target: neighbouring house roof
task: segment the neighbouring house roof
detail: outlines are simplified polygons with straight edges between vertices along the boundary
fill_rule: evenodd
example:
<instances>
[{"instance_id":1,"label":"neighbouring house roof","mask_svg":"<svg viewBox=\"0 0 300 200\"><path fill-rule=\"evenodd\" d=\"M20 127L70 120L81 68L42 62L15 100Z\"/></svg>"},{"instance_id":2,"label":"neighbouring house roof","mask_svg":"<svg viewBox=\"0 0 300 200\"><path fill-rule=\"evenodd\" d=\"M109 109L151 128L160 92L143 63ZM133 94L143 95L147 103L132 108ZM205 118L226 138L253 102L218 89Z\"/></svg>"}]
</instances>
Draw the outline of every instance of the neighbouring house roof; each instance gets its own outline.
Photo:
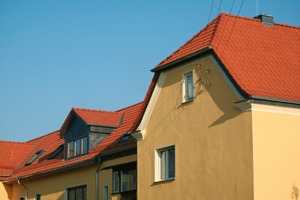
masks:
<instances>
[{"instance_id":1,"label":"neighbouring house roof","mask_svg":"<svg viewBox=\"0 0 300 200\"><path fill-rule=\"evenodd\" d=\"M0 147L1 145L0 152L0 180L4 179L4 178L9 176L20 164L24 159L30 152L33 147L33 145L26 143L18 142L0 141Z\"/></svg>"},{"instance_id":2,"label":"neighbouring house roof","mask_svg":"<svg viewBox=\"0 0 300 200\"><path fill-rule=\"evenodd\" d=\"M79 115L84 117L84 121L88 123L97 121L97 117L103 118L103 116L114 115L119 116L123 115L123 119L121 124L118 123L118 127L108 136L93 149L90 150L89 153L81 156L66 160L64 160L63 152L61 153L53 159L48 159L51 154L64 143L64 139L59 134L60 131L56 131L30 141L23 143L8 142L4 141L0 142L6 145L6 149L1 148L0 154L0 171L6 174L6 178L4 181L9 182L18 179L26 178L34 176L38 176L49 173L89 164L95 162L98 155L107 155L136 148L136 143L134 139L130 138L124 142L119 142L119 139L126 133L131 131L137 122L144 106L143 102L131 106L111 113L107 115L108 111L100 111L84 109L71 109L77 112L79 111ZM9 171L5 171L6 167L5 162L8 156L9 155L18 157L10 165ZM42 151L41 155L30 165L25 165L38 151ZM4 151L11 152L5 157L1 156L5 154ZM22 151L20 152L20 147Z\"/></svg>"},{"instance_id":3,"label":"neighbouring house roof","mask_svg":"<svg viewBox=\"0 0 300 200\"><path fill-rule=\"evenodd\" d=\"M78 108L72 108L72 109L63 124L60 130L60 134L62 137L65 133L70 123L72 118L74 115L78 116L88 125L93 125L111 127L117 127L119 126L121 121L122 113L118 112L107 111Z\"/></svg>"},{"instance_id":4,"label":"neighbouring house roof","mask_svg":"<svg viewBox=\"0 0 300 200\"><path fill-rule=\"evenodd\" d=\"M158 71L169 67L204 50L211 49L222 63L229 77L242 93L248 97L264 97L269 99L286 100L300 102L300 96L300 28L298 27L275 23L273 27L265 25L258 19L248 18L225 14L221 14L216 18L186 43L155 67L154 71Z\"/></svg>"}]
</instances>

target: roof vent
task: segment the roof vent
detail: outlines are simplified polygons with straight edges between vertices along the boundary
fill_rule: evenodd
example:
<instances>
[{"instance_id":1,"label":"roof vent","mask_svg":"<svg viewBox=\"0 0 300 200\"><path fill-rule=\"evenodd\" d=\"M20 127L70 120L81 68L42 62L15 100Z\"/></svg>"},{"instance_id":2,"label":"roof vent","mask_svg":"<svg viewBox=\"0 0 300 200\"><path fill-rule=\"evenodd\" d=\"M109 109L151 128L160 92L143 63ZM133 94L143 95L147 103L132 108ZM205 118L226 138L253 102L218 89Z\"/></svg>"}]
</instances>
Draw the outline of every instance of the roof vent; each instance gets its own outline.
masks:
<instances>
[{"instance_id":1,"label":"roof vent","mask_svg":"<svg viewBox=\"0 0 300 200\"><path fill-rule=\"evenodd\" d=\"M263 13L259 15L254 17L256 19L260 19L262 23L263 24L269 26L274 26L273 17L274 19L274 17L265 13Z\"/></svg>"}]
</instances>

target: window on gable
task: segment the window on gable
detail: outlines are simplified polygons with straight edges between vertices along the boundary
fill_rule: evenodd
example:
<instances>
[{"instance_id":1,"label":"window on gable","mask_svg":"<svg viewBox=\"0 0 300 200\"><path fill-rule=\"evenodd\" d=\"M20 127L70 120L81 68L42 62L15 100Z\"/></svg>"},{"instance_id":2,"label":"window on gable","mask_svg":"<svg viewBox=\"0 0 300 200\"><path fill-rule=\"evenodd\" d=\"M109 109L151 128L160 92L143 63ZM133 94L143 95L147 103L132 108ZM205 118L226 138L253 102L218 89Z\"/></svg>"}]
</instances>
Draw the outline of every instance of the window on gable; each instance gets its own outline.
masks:
<instances>
[{"instance_id":1,"label":"window on gable","mask_svg":"<svg viewBox=\"0 0 300 200\"><path fill-rule=\"evenodd\" d=\"M183 102L185 102L192 101L194 98L194 85L193 76L193 72L188 72L183 75L183 89L182 87L183 93Z\"/></svg>"},{"instance_id":2,"label":"window on gable","mask_svg":"<svg viewBox=\"0 0 300 200\"><path fill-rule=\"evenodd\" d=\"M35 155L24 165L26 166L30 165L42 155L45 151L44 150L40 150L36 152Z\"/></svg>"},{"instance_id":3,"label":"window on gable","mask_svg":"<svg viewBox=\"0 0 300 200\"><path fill-rule=\"evenodd\" d=\"M56 158L64 149L64 145L60 145L54 152L50 154L48 158L49 160L52 159Z\"/></svg>"},{"instance_id":4,"label":"window on gable","mask_svg":"<svg viewBox=\"0 0 300 200\"><path fill-rule=\"evenodd\" d=\"M172 146L168 147L156 150L156 168L155 175L156 175L155 179L156 181L160 181L174 179L175 177L175 146Z\"/></svg>"},{"instance_id":5,"label":"window on gable","mask_svg":"<svg viewBox=\"0 0 300 200\"><path fill-rule=\"evenodd\" d=\"M70 158L85 154L89 153L88 152L88 137L85 137L81 138L74 140L68 142L68 158Z\"/></svg>"}]
</instances>

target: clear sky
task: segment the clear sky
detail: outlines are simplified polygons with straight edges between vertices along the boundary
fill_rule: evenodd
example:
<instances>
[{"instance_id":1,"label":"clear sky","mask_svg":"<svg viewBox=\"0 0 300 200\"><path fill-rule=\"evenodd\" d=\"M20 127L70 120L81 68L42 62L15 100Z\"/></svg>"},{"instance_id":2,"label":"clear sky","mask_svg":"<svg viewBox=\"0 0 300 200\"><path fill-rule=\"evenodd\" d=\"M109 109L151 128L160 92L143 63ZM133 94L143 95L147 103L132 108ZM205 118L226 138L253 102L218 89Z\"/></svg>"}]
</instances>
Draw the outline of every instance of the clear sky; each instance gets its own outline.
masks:
<instances>
[{"instance_id":1,"label":"clear sky","mask_svg":"<svg viewBox=\"0 0 300 200\"><path fill-rule=\"evenodd\" d=\"M59 129L67 116L72 107L107 110L114 111L142 101L145 95L153 75L150 70L188 40L221 12L229 13L233 1L234 5L231 14L237 14L241 5L240 16L253 17L261 13L267 13L274 16L276 22L298 26L300 25L300 0L243 0L223 0L153 0L149 1L141 0L16 0L0 0L0 140L27 141Z\"/></svg>"}]
</instances>

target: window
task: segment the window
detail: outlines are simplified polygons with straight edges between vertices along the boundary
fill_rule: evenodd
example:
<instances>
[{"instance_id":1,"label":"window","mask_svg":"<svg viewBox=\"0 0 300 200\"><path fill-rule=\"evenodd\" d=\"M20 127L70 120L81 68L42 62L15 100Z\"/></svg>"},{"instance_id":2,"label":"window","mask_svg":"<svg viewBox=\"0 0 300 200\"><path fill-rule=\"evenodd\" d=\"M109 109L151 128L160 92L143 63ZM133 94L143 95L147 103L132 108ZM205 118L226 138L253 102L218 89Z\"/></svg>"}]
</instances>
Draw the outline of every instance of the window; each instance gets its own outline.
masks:
<instances>
[{"instance_id":1,"label":"window","mask_svg":"<svg viewBox=\"0 0 300 200\"><path fill-rule=\"evenodd\" d=\"M54 152L49 155L48 160L56 158L64 149L64 145L60 145Z\"/></svg>"},{"instance_id":2,"label":"window","mask_svg":"<svg viewBox=\"0 0 300 200\"><path fill-rule=\"evenodd\" d=\"M119 177L119 172L117 171L113 173L113 192L115 193L119 192L119 184L120 186Z\"/></svg>"},{"instance_id":3,"label":"window","mask_svg":"<svg viewBox=\"0 0 300 200\"><path fill-rule=\"evenodd\" d=\"M88 138L86 137L82 138L81 138L71 141L68 142L68 158L70 158L74 157L88 153Z\"/></svg>"},{"instance_id":4,"label":"window","mask_svg":"<svg viewBox=\"0 0 300 200\"><path fill-rule=\"evenodd\" d=\"M20 197L19 200L24 200L24 197Z\"/></svg>"},{"instance_id":5,"label":"window","mask_svg":"<svg viewBox=\"0 0 300 200\"><path fill-rule=\"evenodd\" d=\"M35 194L34 199L35 200L41 200L41 195L39 194Z\"/></svg>"},{"instance_id":6,"label":"window","mask_svg":"<svg viewBox=\"0 0 300 200\"><path fill-rule=\"evenodd\" d=\"M191 72L189 72L183 75L183 102L187 102L193 100L194 98L194 90L193 73Z\"/></svg>"},{"instance_id":7,"label":"window","mask_svg":"<svg viewBox=\"0 0 300 200\"><path fill-rule=\"evenodd\" d=\"M176 178L175 177L175 146L170 146L172 147L163 148L156 151L156 175L156 181L168 180Z\"/></svg>"},{"instance_id":8,"label":"window","mask_svg":"<svg viewBox=\"0 0 300 200\"><path fill-rule=\"evenodd\" d=\"M109 199L109 195L108 186L104 186L103 191L103 200L108 200Z\"/></svg>"},{"instance_id":9,"label":"window","mask_svg":"<svg viewBox=\"0 0 300 200\"><path fill-rule=\"evenodd\" d=\"M86 200L87 198L87 189L85 184L84 186L80 186L67 189L67 200Z\"/></svg>"},{"instance_id":10,"label":"window","mask_svg":"<svg viewBox=\"0 0 300 200\"><path fill-rule=\"evenodd\" d=\"M113 174L113 193L122 192L132 191L137 189L137 170L135 169L131 169L127 170L115 171ZM121 187L121 191L120 189Z\"/></svg>"},{"instance_id":11,"label":"window","mask_svg":"<svg viewBox=\"0 0 300 200\"><path fill-rule=\"evenodd\" d=\"M31 165L34 161L38 159L45 151L44 150L40 150L38 151L37 151L33 157L26 163L25 162L25 166Z\"/></svg>"}]
</instances>

